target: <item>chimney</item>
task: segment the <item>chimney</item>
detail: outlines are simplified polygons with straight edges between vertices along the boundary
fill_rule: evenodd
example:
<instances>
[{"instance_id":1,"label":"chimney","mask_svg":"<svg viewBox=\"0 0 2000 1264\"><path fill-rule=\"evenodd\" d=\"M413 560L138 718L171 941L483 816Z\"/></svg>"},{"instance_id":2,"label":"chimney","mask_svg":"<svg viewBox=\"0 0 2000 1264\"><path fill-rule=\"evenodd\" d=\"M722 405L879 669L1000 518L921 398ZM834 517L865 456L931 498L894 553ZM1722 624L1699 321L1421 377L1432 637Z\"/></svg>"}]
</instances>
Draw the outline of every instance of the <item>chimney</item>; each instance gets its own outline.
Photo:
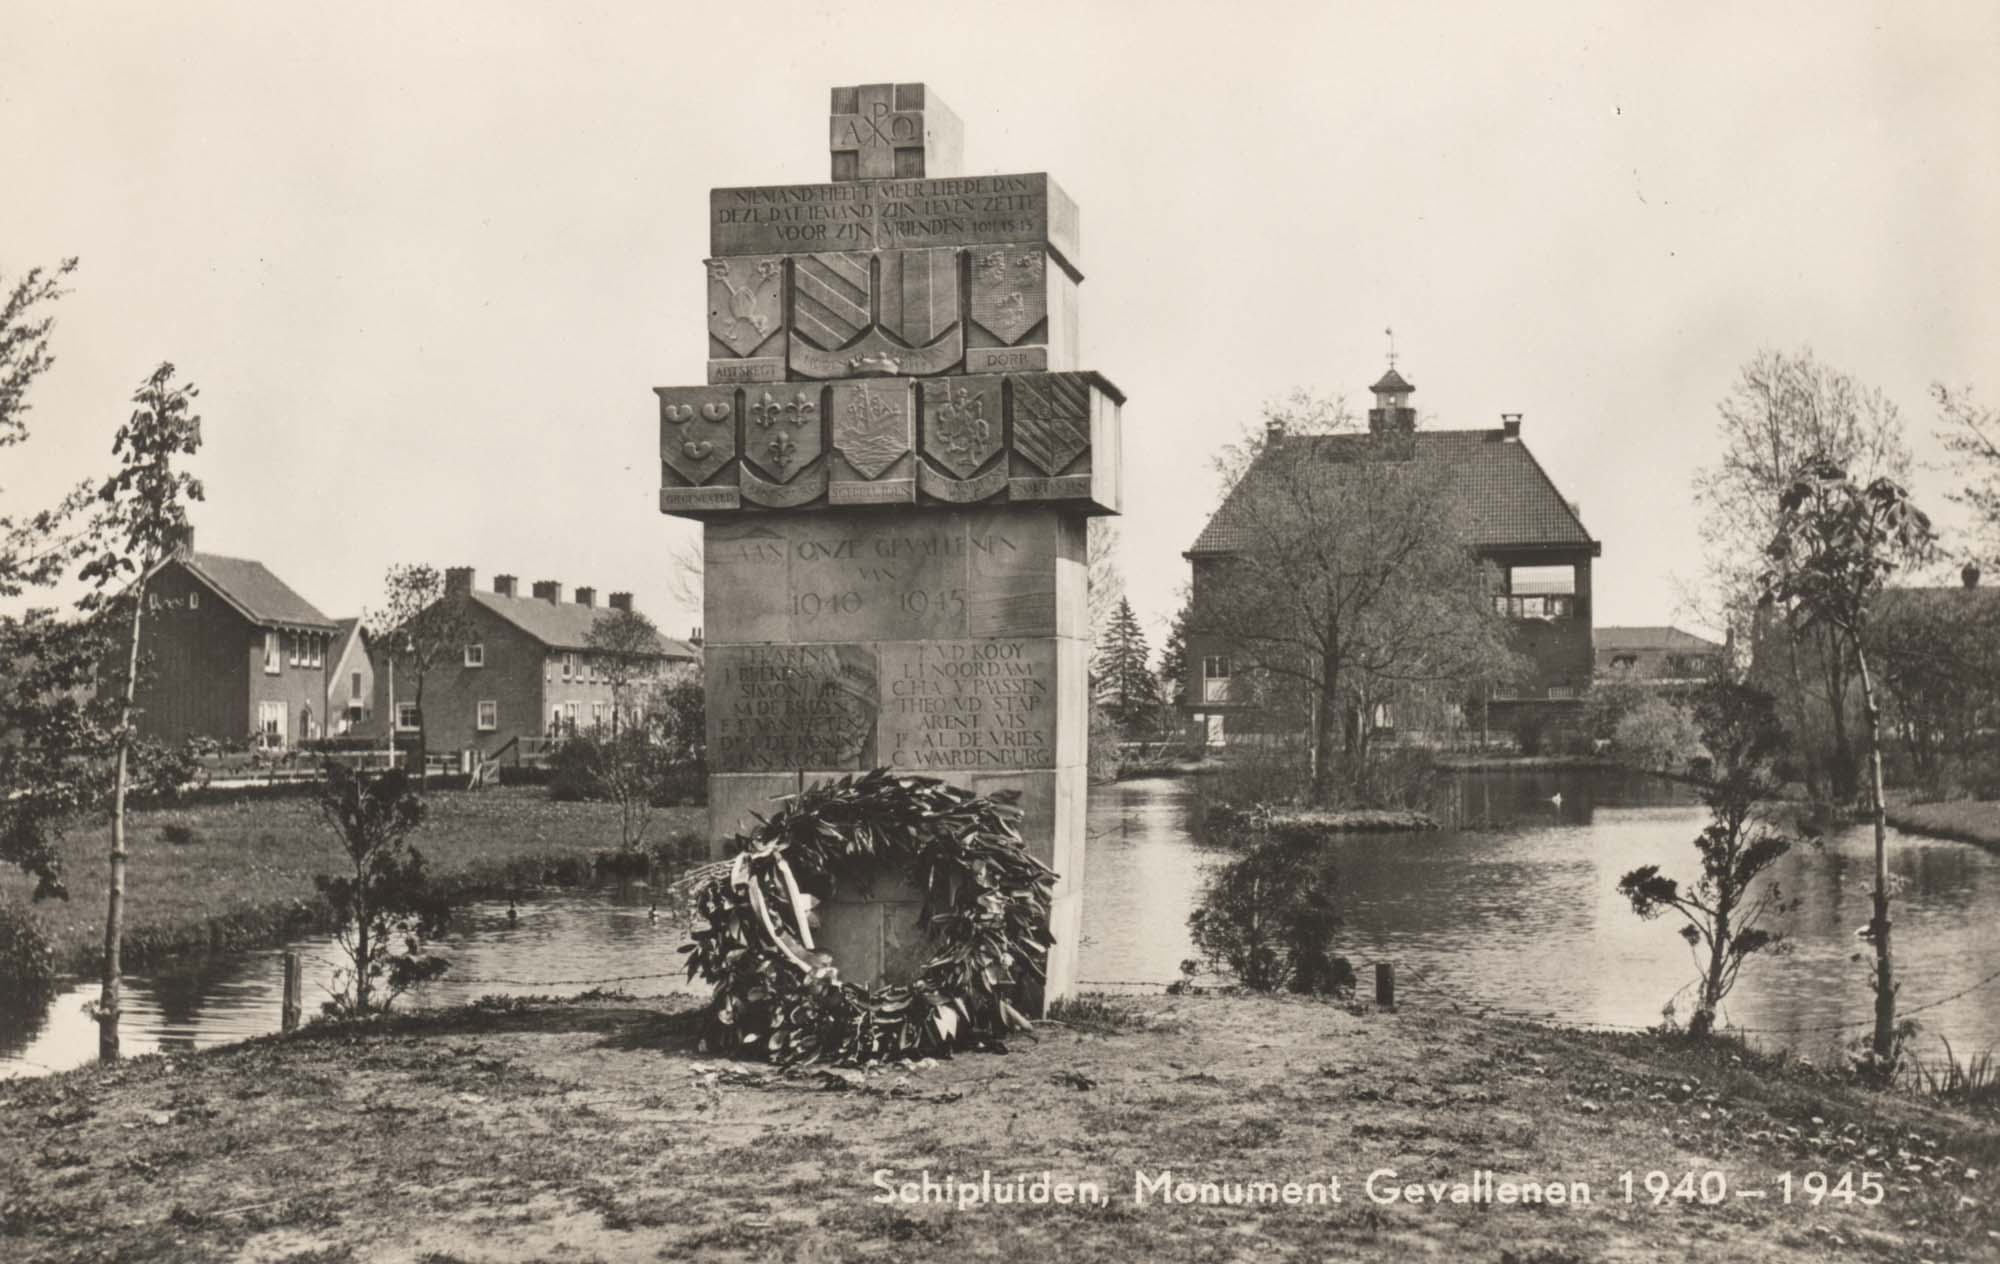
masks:
<instances>
[{"instance_id":1,"label":"chimney","mask_svg":"<svg viewBox=\"0 0 2000 1264\"><path fill-rule=\"evenodd\" d=\"M493 581L493 590L495 594L508 597L513 597L517 595L517 577L510 575L496 575Z\"/></svg>"},{"instance_id":2,"label":"chimney","mask_svg":"<svg viewBox=\"0 0 2000 1264\"><path fill-rule=\"evenodd\" d=\"M701 646L703 639L703 629L700 625L692 628L687 641L692 645L697 647Z\"/></svg>"},{"instance_id":3,"label":"chimney","mask_svg":"<svg viewBox=\"0 0 2000 1264\"><path fill-rule=\"evenodd\" d=\"M1519 440L1523 415L1519 413L1501 413L1503 437L1508 440Z\"/></svg>"},{"instance_id":4,"label":"chimney","mask_svg":"<svg viewBox=\"0 0 2000 1264\"><path fill-rule=\"evenodd\" d=\"M1961 570L1960 574L1963 585L1966 589L1972 589L1978 586L1982 573L1981 566L1975 561L1968 561Z\"/></svg>"},{"instance_id":5,"label":"chimney","mask_svg":"<svg viewBox=\"0 0 2000 1264\"><path fill-rule=\"evenodd\" d=\"M593 587L578 586L575 590L574 598L575 604L586 607L594 607L596 593Z\"/></svg>"},{"instance_id":6,"label":"chimney","mask_svg":"<svg viewBox=\"0 0 2000 1264\"><path fill-rule=\"evenodd\" d=\"M1284 418L1274 416L1266 419L1266 443L1274 445L1280 442L1286 437L1287 427Z\"/></svg>"},{"instance_id":7,"label":"chimney","mask_svg":"<svg viewBox=\"0 0 2000 1264\"><path fill-rule=\"evenodd\" d=\"M535 582L532 586L532 594L535 599L544 600L552 604L560 604L561 584L557 581L545 580Z\"/></svg>"},{"instance_id":8,"label":"chimney","mask_svg":"<svg viewBox=\"0 0 2000 1264\"><path fill-rule=\"evenodd\" d=\"M611 609L630 613L633 608L633 598L631 592L615 592L609 595L608 604Z\"/></svg>"},{"instance_id":9,"label":"chimney","mask_svg":"<svg viewBox=\"0 0 2000 1264\"><path fill-rule=\"evenodd\" d=\"M454 567L446 569L444 576L444 587L446 596L464 596L472 590L474 579L474 569L469 567Z\"/></svg>"}]
</instances>

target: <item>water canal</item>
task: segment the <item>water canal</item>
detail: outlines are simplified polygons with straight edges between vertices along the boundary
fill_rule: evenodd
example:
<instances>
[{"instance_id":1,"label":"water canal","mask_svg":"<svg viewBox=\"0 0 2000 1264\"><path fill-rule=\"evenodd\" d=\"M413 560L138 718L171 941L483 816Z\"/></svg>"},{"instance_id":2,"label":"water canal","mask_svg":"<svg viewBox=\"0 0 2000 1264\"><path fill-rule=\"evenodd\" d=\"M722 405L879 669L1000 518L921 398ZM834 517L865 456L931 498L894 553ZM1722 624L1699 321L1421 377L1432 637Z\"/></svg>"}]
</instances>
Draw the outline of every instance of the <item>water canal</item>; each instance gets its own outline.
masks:
<instances>
[{"instance_id":1,"label":"water canal","mask_svg":"<svg viewBox=\"0 0 2000 1264\"><path fill-rule=\"evenodd\" d=\"M1654 780L1592 770L1461 774L1451 785L1451 812L1478 826L1426 834L1361 835L1334 843L1344 902L1343 952L1365 971L1374 961L1396 962L1409 1003L1440 1003L1442 995L1574 1023L1641 1025L1656 1022L1663 1002L1694 975L1687 949L1668 919L1640 922L1614 892L1620 874L1648 862L1686 879L1704 811L1677 788ZM1207 871L1228 857L1193 838L1196 796L1189 781L1143 779L1092 791L1081 974L1085 982L1124 989L1171 980L1192 950L1185 927ZM511 920L505 901L466 908L446 948L454 963L446 979L401 1003L442 1006L500 992L573 995L609 980L637 995L698 990L679 976L681 928L649 917L643 890L611 888L530 893ZM1725 1016L1760 1042L1821 1054L1855 1033L1804 1029L1869 1021L1871 997L1855 931L1867 921L1872 849L1868 830L1855 827L1784 859L1776 879L1805 903L1788 921L1794 951L1747 966ZM1958 843L1891 834L1899 970L1906 1009L1961 991L2000 966L2000 855ZM188 1051L277 1030L281 1000L279 949L209 955L154 974L127 977L126 1052ZM94 1056L96 1031L83 1009L97 989L80 980L38 1017L0 1021L0 1077L76 1066ZM1935 1053L1941 1034L1961 1053L2000 1046L2000 986L1990 986L1925 1012L1921 1049ZM309 937L285 946L305 954L308 1012L323 998L337 952L329 937Z\"/></svg>"}]
</instances>

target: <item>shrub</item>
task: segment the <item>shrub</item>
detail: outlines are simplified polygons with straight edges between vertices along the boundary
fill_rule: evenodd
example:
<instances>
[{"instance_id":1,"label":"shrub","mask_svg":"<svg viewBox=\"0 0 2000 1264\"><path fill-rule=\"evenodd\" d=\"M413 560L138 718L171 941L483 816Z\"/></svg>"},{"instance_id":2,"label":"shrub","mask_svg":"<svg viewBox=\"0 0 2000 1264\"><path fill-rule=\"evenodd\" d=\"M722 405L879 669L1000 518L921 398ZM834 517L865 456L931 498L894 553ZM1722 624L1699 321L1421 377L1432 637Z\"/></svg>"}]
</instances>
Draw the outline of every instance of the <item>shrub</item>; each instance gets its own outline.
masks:
<instances>
[{"instance_id":1,"label":"shrub","mask_svg":"<svg viewBox=\"0 0 2000 1264\"><path fill-rule=\"evenodd\" d=\"M318 875L315 884L342 924L338 939L351 964L340 992L324 1007L331 1015L386 1010L403 990L438 977L449 967L448 959L425 954L425 944L445 932L450 913L445 899L430 888L422 854L406 840L423 818L424 806L405 771L398 769L377 774L359 773L333 761L326 766L319 801L320 812L340 838L352 865L352 877Z\"/></svg>"},{"instance_id":2,"label":"shrub","mask_svg":"<svg viewBox=\"0 0 2000 1264\"><path fill-rule=\"evenodd\" d=\"M14 903L0 903L0 1013L39 1010L53 998L58 989L52 948L29 910Z\"/></svg>"},{"instance_id":3,"label":"shrub","mask_svg":"<svg viewBox=\"0 0 2000 1264\"><path fill-rule=\"evenodd\" d=\"M199 841L199 835L191 825L184 822L168 822L159 827L162 840L173 846L187 846Z\"/></svg>"},{"instance_id":4,"label":"shrub","mask_svg":"<svg viewBox=\"0 0 2000 1264\"><path fill-rule=\"evenodd\" d=\"M1541 755L1549 724L1548 715L1537 707L1524 707L1518 711L1514 725L1515 738L1520 754L1531 757Z\"/></svg>"},{"instance_id":5,"label":"shrub","mask_svg":"<svg viewBox=\"0 0 2000 1264\"><path fill-rule=\"evenodd\" d=\"M1189 917L1190 936L1213 970L1227 973L1252 990L1331 994L1350 992L1355 982L1351 964L1332 952L1334 934L1340 926L1334 869L1324 850L1310 842L1267 838L1211 876L1200 905Z\"/></svg>"},{"instance_id":6,"label":"shrub","mask_svg":"<svg viewBox=\"0 0 2000 1264\"><path fill-rule=\"evenodd\" d=\"M1612 738L1612 750L1621 762L1649 771L1681 771L1702 752L1701 732L1689 710L1667 698L1655 695L1640 701L1628 709L1616 724Z\"/></svg>"}]
</instances>

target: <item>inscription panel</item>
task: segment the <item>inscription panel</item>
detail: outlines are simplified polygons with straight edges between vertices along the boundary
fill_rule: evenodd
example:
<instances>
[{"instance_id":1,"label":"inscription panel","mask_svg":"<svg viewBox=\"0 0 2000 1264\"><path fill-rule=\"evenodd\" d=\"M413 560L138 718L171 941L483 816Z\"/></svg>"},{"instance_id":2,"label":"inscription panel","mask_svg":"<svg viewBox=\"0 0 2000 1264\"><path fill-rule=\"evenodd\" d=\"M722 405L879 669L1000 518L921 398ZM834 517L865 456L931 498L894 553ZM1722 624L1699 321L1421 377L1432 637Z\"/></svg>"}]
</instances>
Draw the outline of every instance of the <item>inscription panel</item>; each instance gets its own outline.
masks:
<instances>
[{"instance_id":1,"label":"inscription panel","mask_svg":"<svg viewBox=\"0 0 2000 1264\"><path fill-rule=\"evenodd\" d=\"M880 646L882 700L876 758L887 766L921 772L1054 768L1057 763L1057 640L1053 638L1003 638L895 643Z\"/></svg>"},{"instance_id":2,"label":"inscription panel","mask_svg":"<svg viewBox=\"0 0 2000 1264\"><path fill-rule=\"evenodd\" d=\"M880 520L851 515L789 524L790 578L788 594L791 638L802 642L963 636L966 628L965 576L968 542L965 524L938 515Z\"/></svg>"},{"instance_id":3,"label":"inscription panel","mask_svg":"<svg viewBox=\"0 0 2000 1264\"><path fill-rule=\"evenodd\" d=\"M1077 209L1066 193L1044 173L916 180L875 180L822 184L724 188L710 190L711 254L718 257L792 252L1046 242L1073 263L1077 257Z\"/></svg>"},{"instance_id":4,"label":"inscription panel","mask_svg":"<svg viewBox=\"0 0 2000 1264\"><path fill-rule=\"evenodd\" d=\"M847 770L874 766L879 688L875 647L865 644L833 645L710 645L705 655L708 755L712 768L719 773L780 772L809 768Z\"/></svg>"}]
</instances>

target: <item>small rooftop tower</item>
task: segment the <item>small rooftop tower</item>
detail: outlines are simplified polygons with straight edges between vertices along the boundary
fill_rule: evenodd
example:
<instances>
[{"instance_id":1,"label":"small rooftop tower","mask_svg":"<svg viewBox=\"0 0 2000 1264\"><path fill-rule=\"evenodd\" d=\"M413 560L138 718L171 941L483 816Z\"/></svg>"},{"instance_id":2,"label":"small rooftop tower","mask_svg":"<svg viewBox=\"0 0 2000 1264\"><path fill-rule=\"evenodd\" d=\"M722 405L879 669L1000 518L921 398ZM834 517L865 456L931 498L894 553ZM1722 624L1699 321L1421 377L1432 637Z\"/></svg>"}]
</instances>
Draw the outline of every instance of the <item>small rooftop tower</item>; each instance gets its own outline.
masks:
<instances>
[{"instance_id":1,"label":"small rooftop tower","mask_svg":"<svg viewBox=\"0 0 2000 1264\"><path fill-rule=\"evenodd\" d=\"M1416 421L1415 410L1408 405L1408 397L1415 389L1392 366L1371 388L1375 396L1375 406L1369 410L1369 429L1372 434L1394 433L1405 434L1414 432Z\"/></svg>"}]
</instances>

